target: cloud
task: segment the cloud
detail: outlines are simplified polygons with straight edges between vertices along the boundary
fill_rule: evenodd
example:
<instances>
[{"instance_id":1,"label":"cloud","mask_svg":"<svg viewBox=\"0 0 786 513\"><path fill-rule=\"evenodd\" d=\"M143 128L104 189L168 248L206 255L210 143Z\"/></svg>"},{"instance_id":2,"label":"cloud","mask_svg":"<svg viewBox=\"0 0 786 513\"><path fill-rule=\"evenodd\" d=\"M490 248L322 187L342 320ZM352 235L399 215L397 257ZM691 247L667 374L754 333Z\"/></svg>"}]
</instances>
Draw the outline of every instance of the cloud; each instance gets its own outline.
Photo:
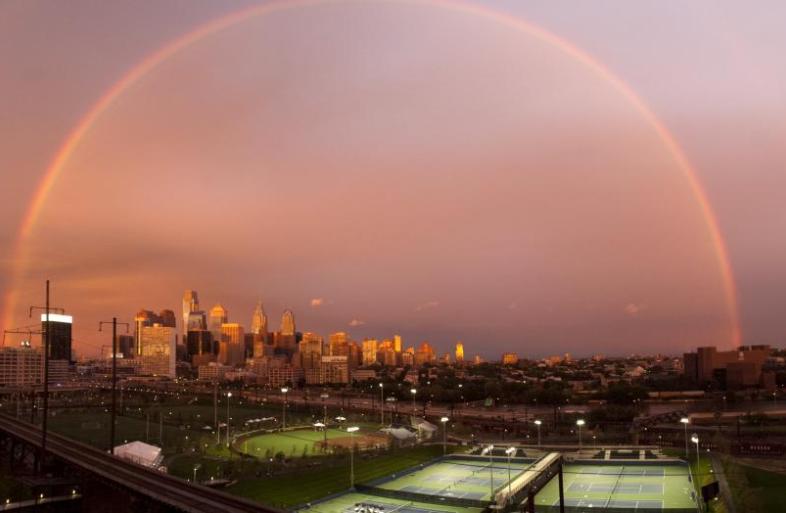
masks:
<instances>
[{"instance_id":1,"label":"cloud","mask_svg":"<svg viewBox=\"0 0 786 513\"><path fill-rule=\"evenodd\" d=\"M324 299L322 298L314 298L310 300L310 306L313 308L317 308L324 305L325 303Z\"/></svg>"},{"instance_id":2,"label":"cloud","mask_svg":"<svg viewBox=\"0 0 786 513\"><path fill-rule=\"evenodd\" d=\"M624 308L625 314L629 316L634 317L638 316L642 311L647 309L647 305L643 304L628 303Z\"/></svg>"},{"instance_id":3,"label":"cloud","mask_svg":"<svg viewBox=\"0 0 786 513\"><path fill-rule=\"evenodd\" d=\"M439 301L433 300L418 305L415 307L415 311L417 311L417 312L436 308L440 305Z\"/></svg>"},{"instance_id":4,"label":"cloud","mask_svg":"<svg viewBox=\"0 0 786 513\"><path fill-rule=\"evenodd\" d=\"M360 326L366 324L365 321L364 321L357 319L352 319L348 324L350 325L348 326L355 327Z\"/></svg>"}]
</instances>

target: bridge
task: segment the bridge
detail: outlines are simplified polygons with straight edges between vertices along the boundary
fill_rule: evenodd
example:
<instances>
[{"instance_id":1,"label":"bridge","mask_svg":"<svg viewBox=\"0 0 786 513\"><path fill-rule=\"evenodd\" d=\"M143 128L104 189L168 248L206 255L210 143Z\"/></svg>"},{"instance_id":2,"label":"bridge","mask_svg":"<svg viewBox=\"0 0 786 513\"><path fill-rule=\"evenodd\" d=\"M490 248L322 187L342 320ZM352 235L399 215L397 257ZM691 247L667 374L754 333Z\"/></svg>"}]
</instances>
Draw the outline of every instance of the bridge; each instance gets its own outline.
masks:
<instances>
[{"instance_id":1,"label":"bridge","mask_svg":"<svg viewBox=\"0 0 786 513\"><path fill-rule=\"evenodd\" d=\"M47 436L47 460L55 460L63 466L74 471L71 477L79 477L84 511L116 512L121 513L134 511L204 513L224 512L229 513L282 513L278 510L201 485L188 482L153 469L117 458L93 447L50 432ZM36 426L4 414L0 414L0 447L13 455L14 448L20 444L40 453L41 430Z\"/></svg>"}]
</instances>

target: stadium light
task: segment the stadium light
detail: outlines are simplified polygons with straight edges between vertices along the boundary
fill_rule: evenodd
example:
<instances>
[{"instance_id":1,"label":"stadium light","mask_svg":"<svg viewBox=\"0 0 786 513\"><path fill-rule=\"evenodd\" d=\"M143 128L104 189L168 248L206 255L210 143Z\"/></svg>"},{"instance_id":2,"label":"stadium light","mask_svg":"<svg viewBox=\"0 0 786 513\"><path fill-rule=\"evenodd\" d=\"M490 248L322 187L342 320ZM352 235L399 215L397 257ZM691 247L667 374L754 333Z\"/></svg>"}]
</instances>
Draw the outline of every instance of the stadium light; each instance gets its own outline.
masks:
<instances>
[{"instance_id":1,"label":"stadium light","mask_svg":"<svg viewBox=\"0 0 786 513\"><path fill-rule=\"evenodd\" d=\"M326 401L329 397L329 394L325 393L320 394L323 404L323 421L326 425L327 421L327 406Z\"/></svg>"},{"instance_id":2,"label":"stadium light","mask_svg":"<svg viewBox=\"0 0 786 513\"><path fill-rule=\"evenodd\" d=\"M691 441L696 444L696 449L697 461L696 463L697 467L696 471L698 475L700 464L700 457L699 442L699 438L697 434L693 433L691 437Z\"/></svg>"},{"instance_id":3,"label":"stadium light","mask_svg":"<svg viewBox=\"0 0 786 513\"><path fill-rule=\"evenodd\" d=\"M537 428L538 441L538 445L540 448L541 444L541 429L542 421L538 419L534 421L535 424Z\"/></svg>"},{"instance_id":4,"label":"stadium light","mask_svg":"<svg viewBox=\"0 0 786 513\"><path fill-rule=\"evenodd\" d=\"M511 458L517 451L516 447L510 446L505 452L508 457L508 495L507 502L510 502L512 494L511 491Z\"/></svg>"},{"instance_id":5,"label":"stadium light","mask_svg":"<svg viewBox=\"0 0 786 513\"><path fill-rule=\"evenodd\" d=\"M493 501L494 497L494 485L493 462L493 453L494 445L490 443L484 451L488 453L489 457L490 487L490 500Z\"/></svg>"},{"instance_id":6,"label":"stadium light","mask_svg":"<svg viewBox=\"0 0 786 513\"><path fill-rule=\"evenodd\" d=\"M378 385L380 389L380 400L381 420L381 425L384 426L384 383L380 382Z\"/></svg>"},{"instance_id":7,"label":"stadium light","mask_svg":"<svg viewBox=\"0 0 786 513\"><path fill-rule=\"evenodd\" d=\"M687 427L690 422L690 420L688 417L684 417L680 419L680 423L682 423L684 427L685 449L685 457L687 461L689 459L688 438Z\"/></svg>"},{"instance_id":8,"label":"stadium light","mask_svg":"<svg viewBox=\"0 0 786 513\"><path fill-rule=\"evenodd\" d=\"M417 389L415 388L411 388L410 392L411 392L413 400L413 417L415 417L416 413L416 399Z\"/></svg>"},{"instance_id":9,"label":"stadium light","mask_svg":"<svg viewBox=\"0 0 786 513\"><path fill-rule=\"evenodd\" d=\"M286 420L287 398L287 394L289 390L286 386L281 388L281 393L283 394L283 398L284 398L282 406L282 431L286 429Z\"/></svg>"},{"instance_id":10,"label":"stadium light","mask_svg":"<svg viewBox=\"0 0 786 513\"><path fill-rule=\"evenodd\" d=\"M232 396L232 392L227 392L227 409L226 420L227 436L226 445L228 449L230 446L230 399Z\"/></svg>"},{"instance_id":11,"label":"stadium light","mask_svg":"<svg viewBox=\"0 0 786 513\"><path fill-rule=\"evenodd\" d=\"M575 422L578 428L579 448L583 447L582 446L582 428L585 424L585 422L583 419L579 419Z\"/></svg>"},{"instance_id":12,"label":"stadium light","mask_svg":"<svg viewBox=\"0 0 786 513\"><path fill-rule=\"evenodd\" d=\"M449 418L445 416L443 416L440 420L443 425L443 456L447 455L446 454L446 438L447 424L449 420Z\"/></svg>"},{"instance_id":13,"label":"stadium light","mask_svg":"<svg viewBox=\"0 0 786 513\"><path fill-rule=\"evenodd\" d=\"M347 430L350 434L350 490L354 490L354 444L353 440L354 434L359 429L357 426L347 427Z\"/></svg>"}]
</instances>

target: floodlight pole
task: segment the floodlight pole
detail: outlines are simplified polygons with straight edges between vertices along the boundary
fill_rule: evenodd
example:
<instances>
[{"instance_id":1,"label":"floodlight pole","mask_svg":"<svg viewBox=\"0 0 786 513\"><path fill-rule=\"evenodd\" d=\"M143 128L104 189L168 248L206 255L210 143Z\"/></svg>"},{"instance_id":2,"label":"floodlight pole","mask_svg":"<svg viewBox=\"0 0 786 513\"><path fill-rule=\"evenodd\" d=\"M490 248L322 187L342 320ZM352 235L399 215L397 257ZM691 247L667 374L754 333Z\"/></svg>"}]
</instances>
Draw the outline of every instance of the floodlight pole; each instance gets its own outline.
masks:
<instances>
[{"instance_id":1,"label":"floodlight pole","mask_svg":"<svg viewBox=\"0 0 786 513\"><path fill-rule=\"evenodd\" d=\"M117 328L118 322L116 317L113 317L111 322L109 321L99 321L99 332L102 331L102 326L105 324L112 324L112 398L111 415L110 436L109 440L110 448L110 454L114 455L115 439L116 408L117 396ZM129 323L119 323L125 325L127 334L129 329Z\"/></svg>"},{"instance_id":2,"label":"floodlight pole","mask_svg":"<svg viewBox=\"0 0 786 513\"><path fill-rule=\"evenodd\" d=\"M559 509L560 513L565 513L564 494L563 471L563 467L561 459L560 461L558 471L558 477L559 499Z\"/></svg>"},{"instance_id":3,"label":"floodlight pole","mask_svg":"<svg viewBox=\"0 0 786 513\"><path fill-rule=\"evenodd\" d=\"M381 420L381 425L384 426L384 383L380 381L379 385L380 391L380 400Z\"/></svg>"}]
</instances>

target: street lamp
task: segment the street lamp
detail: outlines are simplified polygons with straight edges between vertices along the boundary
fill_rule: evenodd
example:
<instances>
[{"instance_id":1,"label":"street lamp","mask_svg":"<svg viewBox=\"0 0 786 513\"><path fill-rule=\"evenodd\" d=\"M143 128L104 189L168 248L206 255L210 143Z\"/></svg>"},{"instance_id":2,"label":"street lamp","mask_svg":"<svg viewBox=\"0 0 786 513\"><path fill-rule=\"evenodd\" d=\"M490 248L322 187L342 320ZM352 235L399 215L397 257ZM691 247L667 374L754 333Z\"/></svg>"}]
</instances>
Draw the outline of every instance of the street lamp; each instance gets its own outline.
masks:
<instances>
[{"instance_id":1,"label":"street lamp","mask_svg":"<svg viewBox=\"0 0 786 513\"><path fill-rule=\"evenodd\" d=\"M413 417L415 417L416 413L416 397L417 389L415 388L411 388L410 392L411 392L413 400Z\"/></svg>"},{"instance_id":2,"label":"street lamp","mask_svg":"<svg viewBox=\"0 0 786 513\"><path fill-rule=\"evenodd\" d=\"M685 454L686 460L689 459L688 440L688 438L687 427L690 422L690 420L688 417L684 417L680 419L680 421L684 426L685 442Z\"/></svg>"},{"instance_id":3,"label":"street lamp","mask_svg":"<svg viewBox=\"0 0 786 513\"><path fill-rule=\"evenodd\" d=\"M579 419L575 422L578 428L579 448L583 447L582 446L582 436L581 432L582 428L585 424L585 422L583 419Z\"/></svg>"},{"instance_id":4,"label":"street lamp","mask_svg":"<svg viewBox=\"0 0 786 513\"><path fill-rule=\"evenodd\" d=\"M347 430L350 434L350 480L350 489L354 489L354 445L353 441L354 433L359 429L357 426L347 427Z\"/></svg>"},{"instance_id":5,"label":"street lamp","mask_svg":"<svg viewBox=\"0 0 786 513\"><path fill-rule=\"evenodd\" d=\"M230 409L229 411L230 405L230 398L232 397L232 393L228 391L227 396L227 414L226 416L227 438L226 445L228 449L230 445Z\"/></svg>"},{"instance_id":6,"label":"street lamp","mask_svg":"<svg viewBox=\"0 0 786 513\"><path fill-rule=\"evenodd\" d=\"M537 429L538 443L539 448L541 445L541 429L542 421L540 420L535 420L534 423Z\"/></svg>"},{"instance_id":7,"label":"street lamp","mask_svg":"<svg viewBox=\"0 0 786 513\"><path fill-rule=\"evenodd\" d=\"M380 382L379 384L380 392L380 399L381 419L381 425L384 426L384 383Z\"/></svg>"},{"instance_id":8,"label":"street lamp","mask_svg":"<svg viewBox=\"0 0 786 513\"><path fill-rule=\"evenodd\" d=\"M449 420L449 418L445 416L444 416L440 419L443 426L443 456L446 455L446 436L447 424Z\"/></svg>"},{"instance_id":9,"label":"street lamp","mask_svg":"<svg viewBox=\"0 0 786 513\"><path fill-rule=\"evenodd\" d=\"M508 458L508 503L511 499L511 457L515 454L517 449L511 445L505 452Z\"/></svg>"},{"instance_id":10,"label":"street lamp","mask_svg":"<svg viewBox=\"0 0 786 513\"><path fill-rule=\"evenodd\" d=\"M201 466L201 464L195 464L193 468L193 482L196 483L197 476L197 472Z\"/></svg>"},{"instance_id":11,"label":"street lamp","mask_svg":"<svg viewBox=\"0 0 786 513\"><path fill-rule=\"evenodd\" d=\"M693 433L691 437L691 441L696 444L697 463L697 467L696 471L698 475L699 472L700 463L699 442L699 438L697 434Z\"/></svg>"},{"instance_id":12,"label":"street lamp","mask_svg":"<svg viewBox=\"0 0 786 513\"><path fill-rule=\"evenodd\" d=\"M282 430L286 429L286 420L287 398L287 394L289 390L287 387L282 387L281 390L282 393L284 398L283 402L282 411Z\"/></svg>"},{"instance_id":13,"label":"street lamp","mask_svg":"<svg viewBox=\"0 0 786 513\"><path fill-rule=\"evenodd\" d=\"M326 401L329 397L328 393L323 393L319 396L322 400L323 404L323 423L327 425L327 414L326 407L327 409Z\"/></svg>"}]
</instances>

